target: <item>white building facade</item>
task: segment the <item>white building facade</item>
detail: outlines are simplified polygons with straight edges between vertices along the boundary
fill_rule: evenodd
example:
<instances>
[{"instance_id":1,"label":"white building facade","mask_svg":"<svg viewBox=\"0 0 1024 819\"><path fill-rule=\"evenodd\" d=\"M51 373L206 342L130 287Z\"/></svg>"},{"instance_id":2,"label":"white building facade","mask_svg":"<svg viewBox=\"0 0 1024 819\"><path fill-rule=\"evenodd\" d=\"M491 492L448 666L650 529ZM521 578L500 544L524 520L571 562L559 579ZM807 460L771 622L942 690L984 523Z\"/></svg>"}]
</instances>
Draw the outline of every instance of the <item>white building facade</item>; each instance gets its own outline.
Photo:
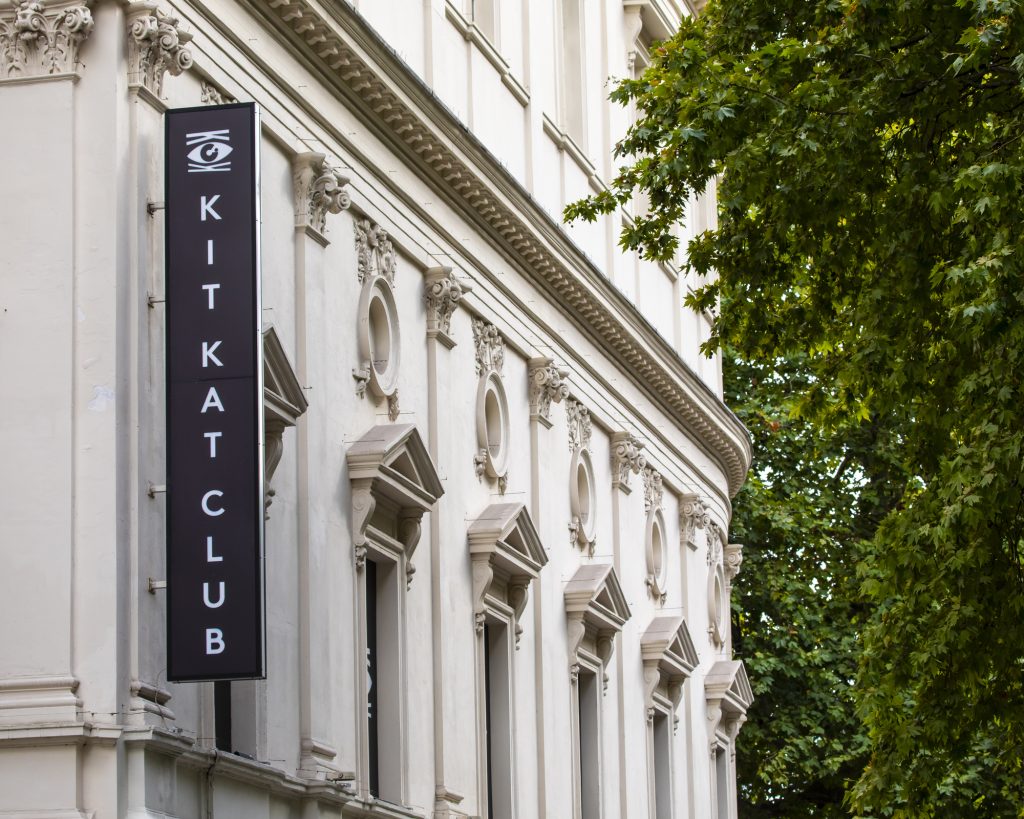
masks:
<instances>
[{"instance_id":1,"label":"white building facade","mask_svg":"<svg viewBox=\"0 0 1024 819\"><path fill-rule=\"evenodd\" d=\"M0 381L5 409L0 431L0 817L437 817L663 819L736 817L734 746L752 696L742 663L731 656L728 594L743 555L727 538L731 501L751 463L747 432L722 403L720 361L699 355L712 319L681 306L689 280L676 266L645 262L616 248L625 212L586 225L561 225L562 206L600 188L615 173L610 154L631 113L608 104L606 79L640 72L649 46L695 9L674 0L117 0L0 2ZM163 112L172 108L254 100L260 108L266 511L266 680L170 684L166 676L165 473ZM700 232L714 220L713 202L694 202L688 231Z\"/></svg>"}]
</instances>

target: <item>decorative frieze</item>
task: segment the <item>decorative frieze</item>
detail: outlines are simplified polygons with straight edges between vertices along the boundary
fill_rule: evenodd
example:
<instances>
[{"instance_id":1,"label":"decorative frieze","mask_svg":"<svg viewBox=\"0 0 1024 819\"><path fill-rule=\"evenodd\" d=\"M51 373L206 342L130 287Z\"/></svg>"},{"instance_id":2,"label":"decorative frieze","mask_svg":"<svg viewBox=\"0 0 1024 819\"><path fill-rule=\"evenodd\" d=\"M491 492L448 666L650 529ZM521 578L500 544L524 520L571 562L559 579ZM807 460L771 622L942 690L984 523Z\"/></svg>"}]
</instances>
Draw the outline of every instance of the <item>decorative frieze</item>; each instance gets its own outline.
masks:
<instances>
[{"instance_id":1,"label":"decorative frieze","mask_svg":"<svg viewBox=\"0 0 1024 819\"><path fill-rule=\"evenodd\" d=\"M503 368L504 356L504 340L495 326L480 319L474 319L472 323L475 349L476 374L482 377L492 370L500 374Z\"/></svg>"},{"instance_id":2,"label":"decorative frieze","mask_svg":"<svg viewBox=\"0 0 1024 819\"><path fill-rule=\"evenodd\" d=\"M0 10L0 80L16 80L50 76L54 77L75 74L78 68L80 45L94 28L94 22L88 6L80 2L42 2L38 0L22 0L10 7Z\"/></svg>"},{"instance_id":3,"label":"decorative frieze","mask_svg":"<svg viewBox=\"0 0 1024 819\"><path fill-rule=\"evenodd\" d=\"M361 219L356 222L355 242L357 253L357 274L360 283L364 283L367 279L376 276L383 276L393 288L395 281L395 276L397 265L397 255L385 229L367 219Z\"/></svg>"},{"instance_id":4,"label":"decorative frieze","mask_svg":"<svg viewBox=\"0 0 1024 819\"><path fill-rule=\"evenodd\" d=\"M646 467L646 459L642 453L644 444L629 432L617 432L612 435L611 442L611 452L613 487L620 489L627 494L631 492L630 481L630 476L641 472Z\"/></svg>"},{"instance_id":5,"label":"decorative frieze","mask_svg":"<svg viewBox=\"0 0 1024 819\"><path fill-rule=\"evenodd\" d=\"M697 531L702 530L710 525L711 519L704 502L698 494L688 493L680 496L679 513L680 535L680 545L684 545L693 550L698 550Z\"/></svg>"},{"instance_id":6,"label":"decorative frieze","mask_svg":"<svg viewBox=\"0 0 1024 819\"><path fill-rule=\"evenodd\" d=\"M580 449L590 449L592 427L589 410L578 401L568 397L566 401L566 412L568 429L569 449L574 452Z\"/></svg>"},{"instance_id":7,"label":"decorative frieze","mask_svg":"<svg viewBox=\"0 0 1024 819\"><path fill-rule=\"evenodd\" d=\"M305 230L326 246L327 242L325 236L327 213L338 213L350 207L351 199L346 189L349 179L328 165L324 153L305 152L294 156L292 163L296 205L295 218L295 228Z\"/></svg>"},{"instance_id":8,"label":"decorative frieze","mask_svg":"<svg viewBox=\"0 0 1024 819\"><path fill-rule=\"evenodd\" d=\"M425 295L427 326L427 339L437 339L450 349L456 344L450 334L450 327L452 315L465 294L471 291L472 287L469 283L456 278L451 267L439 266L426 269L425 278Z\"/></svg>"},{"instance_id":9,"label":"decorative frieze","mask_svg":"<svg viewBox=\"0 0 1024 819\"><path fill-rule=\"evenodd\" d=\"M169 73L175 77L192 66L193 59L187 45L192 39L192 35L178 26L179 20L158 9L155 3L148 0L140 0L129 5L126 12L129 51L128 58L129 82L132 87L146 89L158 98L162 97L164 74Z\"/></svg>"},{"instance_id":10,"label":"decorative frieze","mask_svg":"<svg viewBox=\"0 0 1024 819\"><path fill-rule=\"evenodd\" d=\"M556 366L550 357L537 357L530 360L529 367L529 403L531 420L537 420L550 428L550 407L552 402L559 403L569 395L569 387L567 382L568 370Z\"/></svg>"}]
</instances>

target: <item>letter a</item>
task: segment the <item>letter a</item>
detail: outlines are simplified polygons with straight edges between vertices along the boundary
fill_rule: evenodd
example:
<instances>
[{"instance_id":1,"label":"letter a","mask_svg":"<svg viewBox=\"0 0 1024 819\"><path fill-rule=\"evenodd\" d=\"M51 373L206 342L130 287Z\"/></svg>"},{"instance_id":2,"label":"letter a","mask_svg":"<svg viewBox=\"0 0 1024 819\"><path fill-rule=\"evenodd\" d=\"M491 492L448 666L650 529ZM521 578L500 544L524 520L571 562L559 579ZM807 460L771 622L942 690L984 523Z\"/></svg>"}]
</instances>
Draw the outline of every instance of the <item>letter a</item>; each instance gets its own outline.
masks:
<instances>
[{"instance_id":1,"label":"letter a","mask_svg":"<svg viewBox=\"0 0 1024 819\"><path fill-rule=\"evenodd\" d=\"M218 628L208 628L206 631L206 654L210 655L223 653L226 647L222 630Z\"/></svg>"},{"instance_id":2,"label":"letter a","mask_svg":"<svg viewBox=\"0 0 1024 819\"><path fill-rule=\"evenodd\" d=\"M215 387L211 387L209 390L201 410L201 413L205 413L209 408L214 408L221 412L225 411L222 403Z\"/></svg>"}]
</instances>

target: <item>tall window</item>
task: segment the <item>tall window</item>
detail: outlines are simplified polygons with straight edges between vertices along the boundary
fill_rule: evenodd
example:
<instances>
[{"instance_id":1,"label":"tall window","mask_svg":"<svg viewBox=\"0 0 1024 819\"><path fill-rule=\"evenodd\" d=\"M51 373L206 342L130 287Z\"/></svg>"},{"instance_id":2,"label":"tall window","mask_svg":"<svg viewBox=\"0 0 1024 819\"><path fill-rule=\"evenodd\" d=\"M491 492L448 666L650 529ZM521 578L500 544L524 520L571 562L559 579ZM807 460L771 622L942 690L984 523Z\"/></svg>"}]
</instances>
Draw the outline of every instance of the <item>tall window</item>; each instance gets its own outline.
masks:
<instances>
[{"instance_id":1,"label":"tall window","mask_svg":"<svg viewBox=\"0 0 1024 819\"><path fill-rule=\"evenodd\" d=\"M561 30L557 39L561 46L560 107L561 127L581 148L586 149L586 84L584 80L585 55L584 48L584 0L561 0Z\"/></svg>"},{"instance_id":2,"label":"tall window","mask_svg":"<svg viewBox=\"0 0 1024 819\"><path fill-rule=\"evenodd\" d=\"M591 671L581 669L578 680L579 751L581 819L600 819L600 741L599 718L600 694L599 675Z\"/></svg>"},{"instance_id":3,"label":"tall window","mask_svg":"<svg viewBox=\"0 0 1024 819\"><path fill-rule=\"evenodd\" d=\"M656 819L672 819L671 737L672 733L672 718L666 713L657 713L653 721L653 747L655 814Z\"/></svg>"},{"instance_id":4,"label":"tall window","mask_svg":"<svg viewBox=\"0 0 1024 819\"><path fill-rule=\"evenodd\" d=\"M489 620L484 627L485 724L486 736L486 748L488 819L512 819L512 806L511 755L512 751L510 677L510 649L507 624Z\"/></svg>"},{"instance_id":5,"label":"tall window","mask_svg":"<svg viewBox=\"0 0 1024 819\"><path fill-rule=\"evenodd\" d=\"M372 796L397 804L402 802L401 766L402 762L400 727L399 645L400 637L398 627L399 607L396 563L381 559L367 559L365 566L365 609L367 759L366 772L369 792Z\"/></svg>"},{"instance_id":6,"label":"tall window","mask_svg":"<svg viewBox=\"0 0 1024 819\"><path fill-rule=\"evenodd\" d=\"M499 44L498 39L499 35L498 26L499 17L498 0L472 0L472 19L478 30L497 48Z\"/></svg>"}]
</instances>

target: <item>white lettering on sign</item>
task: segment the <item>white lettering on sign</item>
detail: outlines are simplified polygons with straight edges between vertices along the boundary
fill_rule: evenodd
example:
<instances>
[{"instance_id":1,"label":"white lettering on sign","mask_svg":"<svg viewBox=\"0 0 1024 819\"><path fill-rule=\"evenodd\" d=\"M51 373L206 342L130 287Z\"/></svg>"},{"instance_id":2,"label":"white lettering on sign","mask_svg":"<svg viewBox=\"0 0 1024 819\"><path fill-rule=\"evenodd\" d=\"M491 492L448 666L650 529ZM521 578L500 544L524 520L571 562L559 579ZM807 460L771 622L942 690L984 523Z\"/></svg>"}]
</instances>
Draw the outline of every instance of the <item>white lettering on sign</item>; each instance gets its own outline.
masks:
<instances>
[{"instance_id":1,"label":"white lettering on sign","mask_svg":"<svg viewBox=\"0 0 1024 819\"><path fill-rule=\"evenodd\" d=\"M204 433L204 437L208 439L210 443L210 458L217 458L216 449L216 440L221 437L223 433L219 431L215 432L208 432Z\"/></svg>"},{"instance_id":2,"label":"white lettering on sign","mask_svg":"<svg viewBox=\"0 0 1024 819\"><path fill-rule=\"evenodd\" d=\"M203 600L207 608L219 608L225 602L225 585L224 581L219 581L219 587L218 598L216 602L211 602L209 594L209 588L210 584L207 582L203 582Z\"/></svg>"},{"instance_id":3,"label":"white lettering on sign","mask_svg":"<svg viewBox=\"0 0 1024 819\"><path fill-rule=\"evenodd\" d=\"M223 562L223 556L215 556L213 553L213 536L207 536L207 563L218 562Z\"/></svg>"},{"instance_id":4,"label":"white lettering on sign","mask_svg":"<svg viewBox=\"0 0 1024 819\"><path fill-rule=\"evenodd\" d=\"M219 397L219 395L215 387L210 387L206 398L201 409L201 413L206 413L208 409L214 408L220 412L225 412L224 407Z\"/></svg>"},{"instance_id":5,"label":"white lettering on sign","mask_svg":"<svg viewBox=\"0 0 1024 819\"><path fill-rule=\"evenodd\" d=\"M215 309L214 292L220 288L220 283L211 283L209 284L203 284L201 289L208 291L208 309L211 310Z\"/></svg>"},{"instance_id":6,"label":"white lettering on sign","mask_svg":"<svg viewBox=\"0 0 1024 819\"><path fill-rule=\"evenodd\" d=\"M212 346L207 342L202 342L202 364L203 368L208 368L208 361L213 361L216 366L223 367L223 363L213 354L222 342L221 339L217 341L213 342Z\"/></svg>"},{"instance_id":7,"label":"white lettering on sign","mask_svg":"<svg viewBox=\"0 0 1024 819\"><path fill-rule=\"evenodd\" d=\"M208 239L207 246L207 265L213 265L214 253L214 239Z\"/></svg>"},{"instance_id":8,"label":"white lettering on sign","mask_svg":"<svg viewBox=\"0 0 1024 819\"><path fill-rule=\"evenodd\" d=\"M216 517L222 515L225 511L223 507L216 509L211 509L209 505L210 497L223 497L223 492L219 490L210 490L202 497L201 506L203 511L207 516Z\"/></svg>"},{"instance_id":9,"label":"white lettering on sign","mask_svg":"<svg viewBox=\"0 0 1024 819\"><path fill-rule=\"evenodd\" d=\"M221 216L212 208L220 197L220 193L209 198L205 195L201 196L200 211L201 221L206 221L208 213L214 220L221 220Z\"/></svg>"},{"instance_id":10,"label":"white lettering on sign","mask_svg":"<svg viewBox=\"0 0 1024 819\"><path fill-rule=\"evenodd\" d=\"M226 646L222 630L218 628L208 628L206 631L206 654L209 655L222 653L225 650Z\"/></svg>"}]
</instances>

